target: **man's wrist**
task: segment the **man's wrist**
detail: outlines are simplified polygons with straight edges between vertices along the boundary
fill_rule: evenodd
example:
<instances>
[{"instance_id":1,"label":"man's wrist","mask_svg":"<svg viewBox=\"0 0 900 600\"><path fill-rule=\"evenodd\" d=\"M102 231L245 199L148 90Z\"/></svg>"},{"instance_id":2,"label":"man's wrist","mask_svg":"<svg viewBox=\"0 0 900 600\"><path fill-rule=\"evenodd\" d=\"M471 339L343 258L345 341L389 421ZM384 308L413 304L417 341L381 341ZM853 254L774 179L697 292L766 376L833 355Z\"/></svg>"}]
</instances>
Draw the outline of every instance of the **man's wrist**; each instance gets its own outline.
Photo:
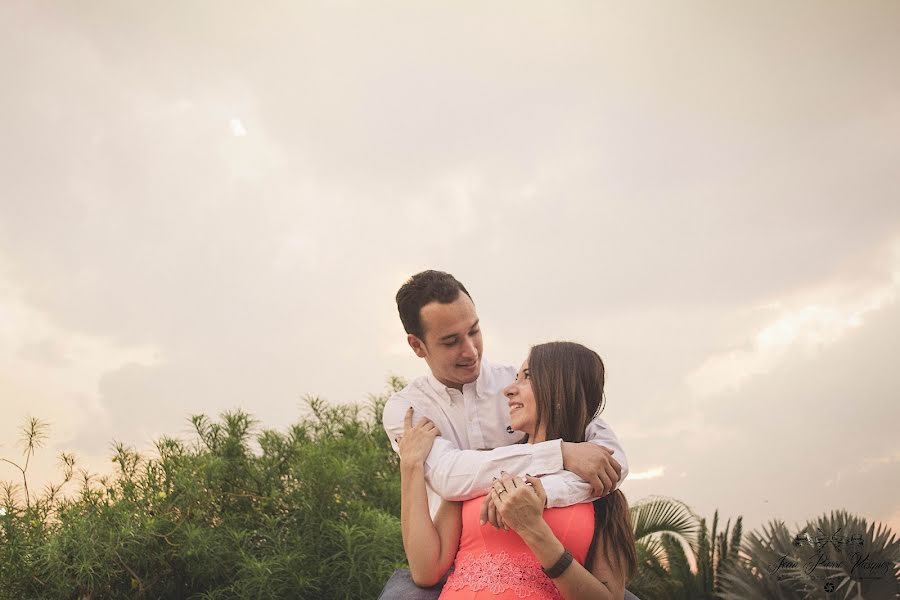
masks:
<instances>
[{"instance_id":1,"label":"man's wrist","mask_svg":"<svg viewBox=\"0 0 900 600\"><path fill-rule=\"evenodd\" d=\"M563 464L563 469L571 471L570 466L571 454L568 453L572 450L570 449L576 445L576 444L572 442L561 441L560 450L562 458Z\"/></svg>"}]
</instances>

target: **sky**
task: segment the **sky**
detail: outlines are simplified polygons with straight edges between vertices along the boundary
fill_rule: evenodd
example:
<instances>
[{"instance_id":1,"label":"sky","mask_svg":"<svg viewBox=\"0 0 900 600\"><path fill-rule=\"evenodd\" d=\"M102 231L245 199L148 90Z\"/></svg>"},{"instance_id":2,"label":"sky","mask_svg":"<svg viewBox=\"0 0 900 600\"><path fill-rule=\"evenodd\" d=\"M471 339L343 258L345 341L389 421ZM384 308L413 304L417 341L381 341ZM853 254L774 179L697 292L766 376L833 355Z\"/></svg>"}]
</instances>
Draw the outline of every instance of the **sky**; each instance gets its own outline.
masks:
<instances>
[{"instance_id":1,"label":"sky","mask_svg":"<svg viewBox=\"0 0 900 600\"><path fill-rule=\"evenodd\" d=\"M0 458L19 459L18 430L32 415L50 423L50 437L29 469L36 483L59 479L58 452L74 452L85 469L109 473L113 440L148 450L159 435L190 436L189 415L243 408L269 428L285 428L302 416L304 395L349 404L383 391L391 374L413 379L427 369L408 347L392 298L407 276L430 267L451 272L467 285L482 320L486 358L519 365L533 343L567 338L598 350L607 366L607 418L628 452L631 474L622 487L631 502L657 494L681 499L702 516L743 517L748 528L776 519L795 525L839 507L900 529L900 368L900 68L900 4L893 2L630 2L275 2L41 2L9 0L0 4L0 191ZM0 463L0 479L16 479L15 469Z\"/></svg>"}]
</instances>

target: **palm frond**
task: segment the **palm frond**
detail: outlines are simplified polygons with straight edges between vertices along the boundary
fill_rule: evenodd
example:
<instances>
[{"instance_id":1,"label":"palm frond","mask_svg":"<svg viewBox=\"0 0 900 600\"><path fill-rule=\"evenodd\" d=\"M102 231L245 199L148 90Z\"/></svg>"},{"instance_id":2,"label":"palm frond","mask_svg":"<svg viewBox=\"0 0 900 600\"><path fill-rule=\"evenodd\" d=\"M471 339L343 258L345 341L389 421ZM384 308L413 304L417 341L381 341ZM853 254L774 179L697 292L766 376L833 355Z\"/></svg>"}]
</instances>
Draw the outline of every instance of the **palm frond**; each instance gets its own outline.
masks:
<instances>
[{"instance_id":1,"label":"palm frond","mask_svg":"<svg viewBox=\"0 0 900 600\"><path fill-rule=\"evenodd\" d=\"M698 521L687 505L680 501L666 497L654 496L639 501L631 507L631 514L635 537L636 541L659 533L669 533L683 537L693 548L696 543L696 535L698 528Z\"/></svg>"}]
</instances>

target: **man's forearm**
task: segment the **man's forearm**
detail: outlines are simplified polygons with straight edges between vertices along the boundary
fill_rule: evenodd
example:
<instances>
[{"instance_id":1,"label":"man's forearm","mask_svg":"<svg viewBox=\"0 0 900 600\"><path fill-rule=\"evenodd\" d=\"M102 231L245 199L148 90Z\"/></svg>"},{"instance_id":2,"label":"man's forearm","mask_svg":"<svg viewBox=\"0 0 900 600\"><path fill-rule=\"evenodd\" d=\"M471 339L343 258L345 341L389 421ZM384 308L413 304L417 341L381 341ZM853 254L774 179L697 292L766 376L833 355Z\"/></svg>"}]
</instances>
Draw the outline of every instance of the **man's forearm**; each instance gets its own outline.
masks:
<instances>
[{"instance_id":1,"label":"man's forearm","mask_svg":"<svg viewBox=\"0 0 900 600\"><path fill-rule=\"evenodd\" d=\"M585 432L589 443L578 443L562 442L561 447L564 460L564 470L541 477L547 493L547 507L561 507L588 501L609 493L618 487L627 475L628 469L627 460L621 445L613 432L601 419L595 419ZM593 446L603 446L608 450L602 450Z\"/></svg>"},{"instance_id":2,"label":"man's forearm","mask_svg":"<svg viewBox=\"0 0 900 600\"><path fill-rule=\"evenodd\" d=\"M517 444L488 451L459 450L451 443L439 437L435 440L435 444L426 462L425 473L431 487L443 498L449 500L464 500L486 494L493 480L502 471L521 476L528 474L537 476L562 470L562 456L559 439L539 444Z\"/></svg>"},{"instance_id":3,"label":"man's forearm","mask_svg":"<svg viewBox=\"0 0 900 600\"><path fill-rule=\"evenodd\" d=\"M551 508L563 507L590 501L596 499L593 493L591 485L573 473L563 470L542 476L541 480L547 495L546 507Z\"/></svg>"},{"instance_id":4,"label":"man's forearm","mask_svg":"<svg viewBox=\"0 0 900 600\"><path fill-rule=\"evenodd\" d=\"M629 472L628 460L624 449L615 433L609 425L602 418L598 417L590 422L585 433L585 441L607 448L613 452L613 458L617 461L621 468L621 472L619 478L619 483L624 480Z\"/></svg>"}]
</instances>

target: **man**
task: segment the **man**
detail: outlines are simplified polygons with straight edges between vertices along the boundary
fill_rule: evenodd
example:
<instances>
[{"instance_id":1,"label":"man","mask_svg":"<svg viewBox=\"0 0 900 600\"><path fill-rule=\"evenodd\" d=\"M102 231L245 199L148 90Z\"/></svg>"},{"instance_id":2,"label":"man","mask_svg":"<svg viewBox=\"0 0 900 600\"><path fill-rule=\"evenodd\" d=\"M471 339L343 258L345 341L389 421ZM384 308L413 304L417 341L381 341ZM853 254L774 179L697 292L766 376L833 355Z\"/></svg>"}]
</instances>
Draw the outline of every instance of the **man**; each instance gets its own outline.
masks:
<instances>
[{"instance_id":1,"label":"man","mask_svg":"<svg viewBox=\"0 0 900 600\"><path fill-rule=\"evenodd\" d=\"M433 517L442 499L463 500L485 494L501 470L513 474L542 476L548 507L567 506L610 493L627 474L627 461L615 435L601 418L594 419L586 431L586 443L576 444L555 440L534 444L516 444L523 436L509 427L509 405L501 391L515 379L517 367L484 362L481 328L474 304L466 288L451 275L437 271L425 271L410 278L398 291L396 300L409 345L428 364L431 374L415 380L389 400L384 411L383 424L395 451L400 451L397 441L402 434L406 410L412 406L416 419L427 416L441 431L425 463L430 511ZM415 587L407 571L397 571L380 596L385 600L408 598L427 600L438 597L440 589L423 590ZM496 516L492 505L486 503L481 516L496 523Z\"/></svg>"}]
</instances>

